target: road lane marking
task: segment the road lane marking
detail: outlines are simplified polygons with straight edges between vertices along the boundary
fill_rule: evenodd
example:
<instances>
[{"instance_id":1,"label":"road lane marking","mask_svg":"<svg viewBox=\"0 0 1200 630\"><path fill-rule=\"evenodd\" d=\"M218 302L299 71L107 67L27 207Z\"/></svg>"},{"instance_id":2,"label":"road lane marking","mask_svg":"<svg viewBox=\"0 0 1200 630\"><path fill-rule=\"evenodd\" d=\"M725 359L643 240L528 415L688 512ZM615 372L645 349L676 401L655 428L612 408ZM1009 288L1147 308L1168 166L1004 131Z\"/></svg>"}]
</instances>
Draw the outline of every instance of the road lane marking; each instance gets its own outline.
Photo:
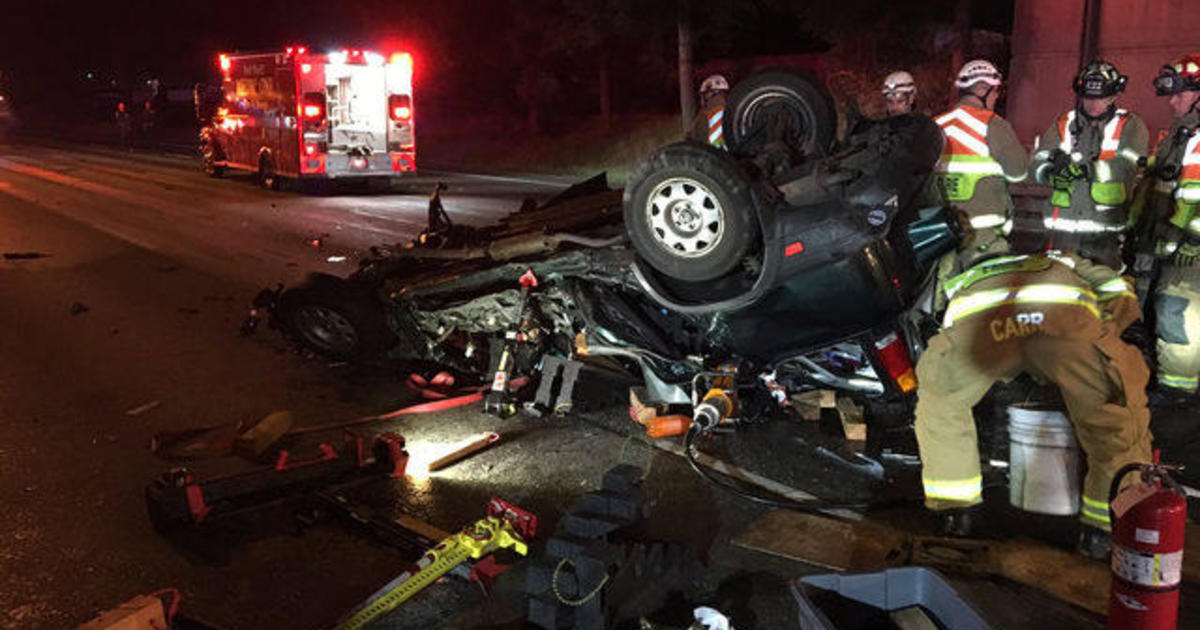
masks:
<instances>
[{"instance_id":1,"label":"road lane marking","mask_svg":"<svg viewBox=\"0 0 1200 630\"><path fill-rule=\"evenodd\" d=\"M171 213L176 211L176 205L163 203L143 195L122 190L113 187L31 165L0 157L0 169L48 181L68 187L116 199L134 205L164 213Z\"/></svg>"},{"instance_id":2,"label":"road lane marking","mask_svg":"<svg viewBox=\"0 0 1200 630\"><path fill-rule=\"evenodd\" d=\"M83 220L69 213L63 212L61 208L56 208L40 199L31 192L15 187L8 183L0 182L0 194L12 197L51 212L57 215L79 223L118 239L147 250L157 252L161 249L153 244L140 238L132 236L123 230L109 226Z\"/></svg>"}]
</instances>

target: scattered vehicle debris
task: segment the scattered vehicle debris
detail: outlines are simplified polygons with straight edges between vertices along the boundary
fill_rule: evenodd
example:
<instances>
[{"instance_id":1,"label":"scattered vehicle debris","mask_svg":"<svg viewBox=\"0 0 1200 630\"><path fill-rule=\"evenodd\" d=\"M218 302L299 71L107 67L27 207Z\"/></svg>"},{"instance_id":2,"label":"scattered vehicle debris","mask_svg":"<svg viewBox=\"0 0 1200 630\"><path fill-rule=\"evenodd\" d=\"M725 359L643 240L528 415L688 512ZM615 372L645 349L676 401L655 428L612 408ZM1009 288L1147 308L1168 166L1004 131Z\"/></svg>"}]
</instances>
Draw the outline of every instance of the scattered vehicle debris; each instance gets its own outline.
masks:
<instances>
[{"instance_id":1,"label":"scattered vehicle debris","mask_svg":"<svg viewBox=\"0 0 1200 630\"><path fill-rule=\"evenodd\" d=\"M240 433L233 443L233 452L249 460L254 461L259 457L278 440L292 429L294 422L294 415L289 411L275 411L262 418L256 423Z\"/></svg>"},{"instance_id":2,"label":"scattered vehicle debris","mask_svg":"<svg viewBox=\"0 0 1200 630\"><path fill-rule=\"evenodd\" d=\"M90 310L88 306L80 302L76 301L70 305L70 313L72 316L81 314L86 312Z\"/></svg>"},{"instance_id":3,"label":"scattered vehicle debris","mask_svg":"<svg viewBox=\"0 0 1200 630\"><path fill-rule=\"evenodd\" d=\"M6 260L27 260L38 259L51 256L48 254L37 252L5 252L2 257Z\"/></svg>"},{"instance_id":4,"label":"scattered vehicle debris","mask_svg":"<svg viewBox=\"0 0 1200 630\"><path fill-rule=\"evenodd\" d=\"M157 400L153 400L130 409L126 411L126 415L133 416L138 416L156 408L161 405L161 401Z\"/></svg>"}]
</instances>

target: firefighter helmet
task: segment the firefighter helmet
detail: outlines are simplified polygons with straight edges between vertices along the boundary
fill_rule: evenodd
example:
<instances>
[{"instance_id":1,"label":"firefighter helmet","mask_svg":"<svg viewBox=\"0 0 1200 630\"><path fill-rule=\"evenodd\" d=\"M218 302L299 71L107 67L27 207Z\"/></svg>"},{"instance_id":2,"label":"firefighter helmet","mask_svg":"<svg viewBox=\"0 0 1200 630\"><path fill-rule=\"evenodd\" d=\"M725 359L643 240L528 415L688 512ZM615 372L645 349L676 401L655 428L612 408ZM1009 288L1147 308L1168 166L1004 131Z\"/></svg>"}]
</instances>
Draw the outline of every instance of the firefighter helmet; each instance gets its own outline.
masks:
<instances>
[{"instance_id":1,"label":"firefighter helmet","mask_svg":"<svg viewBox=\"0 0 1200 630\"><path fill-rule=\"evenodd\" d=\"M1153 85L1157 94L1161 96L1177 94L1184 91L1200 91L1200 54L1189 54L1163 67L1153 81Z\"/></svg>"},{"instance_id":2,"label":"firefighter helmet","mask_svg":"<svg viewBox=\"0 0 1200 630\"><path fill-rule=\"evenodd\" d=\"M715 74L706 78L702 83L699 90L701 94L709 92L722 91L729 91L729 84L725 77L719 74Z\"/></svg>"},{"instance_id":3,"label":"firefighter helmet","mask_svg":"<svg viewBox=\"0 0 1200 630\"><path fill-rule=\"evenodd\" d=\"M1003 76L997 68L989 61L977 59L967 62L958 73L954 85L962 91L982 82L993 88L997 87L1001 84Z\"/></svg>"},{"instance_id":4,"label":"firefighter helmet","mask_svg":"<svg viewBox=\"0 0 1200 630\"><path fill-rule=\"evenodd\" d=\"M1127 80L1127 76L1121 74L1113 64L1102 60L1094 60L1081 69L1073 81L1073 89L1076 95L1086 98L1105 98L1114 96L1124 90Z\"/></svg>"},{"instance_id":5,"label":"firefighter helmet","mask_svg":"<svg viewBox=\"0 0 1200 630\"><path fill-rule=\"evenodd\" d=\"M915 94L916 90L915 80L911 74L905 71L898 71L890 74L885 78L881 92L886 96Z\"/></svg>"}]
</instances>

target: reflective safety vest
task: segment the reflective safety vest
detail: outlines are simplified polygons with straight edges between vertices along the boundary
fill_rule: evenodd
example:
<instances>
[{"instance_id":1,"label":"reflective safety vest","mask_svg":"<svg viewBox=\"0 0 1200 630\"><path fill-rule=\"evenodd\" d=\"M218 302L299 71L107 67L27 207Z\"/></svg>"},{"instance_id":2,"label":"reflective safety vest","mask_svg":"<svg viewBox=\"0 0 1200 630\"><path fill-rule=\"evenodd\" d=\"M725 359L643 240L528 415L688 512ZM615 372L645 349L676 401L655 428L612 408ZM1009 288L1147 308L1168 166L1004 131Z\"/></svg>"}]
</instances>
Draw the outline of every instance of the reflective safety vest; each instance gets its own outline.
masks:
<instances>
[{"instance_id":1,"label":"reflective safety vest","mask_svg":"<svg viewBox=\"0 0 1200 630\"><path fill-rule=\"evenodd\" d=\"M1117 109L1102 130L1101 150L1097 156L1095 178L1090 187L1090 195L1100 211L1109 210L1121 205L1127 200L1128 190L1125 182L1112 180L1111 170L1105 162L1121 157L1136 163L1141 156L1132 151L1119 151L1121 134L1130 117L1128 110ZM1077 156L1074 145L1075 140L1073 126L1077 116L1076 110L1072 109L1059 117L1057 124L1060 140L1059 149L1080 161L1084 156ZM1090 221L1083 225L1071 225L1068 220L1060 220L1064 225L1050 225L1052 219L1048 218L1046 228L1070 232L1090 232L1119 231L1123 229L1124 217L1114 217L1113 223L1121 223L1116 227ZM1051 204L1060 207L1069 206L1071 190L1056 189L1052 194Z\"/></svg>"},{"instance_id":2,"label":"reflective safety vest","mask_svg":"<svg viewBox=\"0 0 1200 630\"><path fill-rule=\"evenodd\" d=\"M1187 144L1184 151L1178 185L1174 192L1174 198L1192 204L1200 203L1200 132L1192 135Z\"/></svg>"},{"instance_id":3,"label":"reflective safety vest","mask_svg":"<svg viewBox=\"0 0 1200 630\"><path fill-rule=\"evenodd\" d=\"M705 117L707 121L708 129L708 143L716 148L725 149L726 146L723 135L723 120L725 108L722 104L705 111Z\"/></svg>"},{"instance_id":4,"label":"reflective safety vest","mask_svg":"<svg viewBox=\"0 0 1200 630\"><path fill-rule=\"evenodd\" d=\"M1200 237L1200 216L1197 216L1197 206L1200 202L1200 133L1194 133L1189 139L1184 149L1179 178L1174 181L1163 181L1157 182L1164 187L1155 189L1166 192L1166 186L1173 186L1171 193L1175 201L1175 210L1169 223ZM1159 242L1157 246L1160 254L1174 252L1179 243Z\"/></svg>"},{"instance_id":5,"label":"reflective safety vest","mask_svg":"<svg viewBox=\"0 0 1200 630\"><path fill-rule=\"evenodd\" d=\"M1004 177L1003 166L991 156L987 141L989 123L996 114L992 111L965 105L959 105L935 119L947 139L935 169L938 173L938 180L947 199L952 202L963 202L972 199L977 183L987 177ZM976 225L972 220L972 226L976 228L995 227L1004 223L1004 217L998 215L991 225Z\"/></svg>"}]
</instances>

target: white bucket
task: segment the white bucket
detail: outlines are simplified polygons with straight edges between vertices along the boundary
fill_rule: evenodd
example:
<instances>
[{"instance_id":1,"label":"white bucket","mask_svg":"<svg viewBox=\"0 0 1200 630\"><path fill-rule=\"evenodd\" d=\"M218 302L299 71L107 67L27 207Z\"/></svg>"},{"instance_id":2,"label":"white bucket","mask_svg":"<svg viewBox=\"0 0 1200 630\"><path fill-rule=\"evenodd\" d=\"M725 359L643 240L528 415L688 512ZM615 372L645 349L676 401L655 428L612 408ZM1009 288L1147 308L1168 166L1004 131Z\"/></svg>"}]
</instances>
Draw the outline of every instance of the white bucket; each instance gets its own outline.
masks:
<instances>
[{"instance_id":1,"label":"white bucket","mask_svg":"<svg viewBox=\"0 0 1200 630\"><path fill-rule=\"evenodd\" d=\"M1073 515L1079 513L1081 488L1081 457L1072 424L1062 411L1031 405L1016 404L1008 407L1010 446L1009 479L1010 505L1026 511L1052 515Z\"/></svg>"}]
</instances>

